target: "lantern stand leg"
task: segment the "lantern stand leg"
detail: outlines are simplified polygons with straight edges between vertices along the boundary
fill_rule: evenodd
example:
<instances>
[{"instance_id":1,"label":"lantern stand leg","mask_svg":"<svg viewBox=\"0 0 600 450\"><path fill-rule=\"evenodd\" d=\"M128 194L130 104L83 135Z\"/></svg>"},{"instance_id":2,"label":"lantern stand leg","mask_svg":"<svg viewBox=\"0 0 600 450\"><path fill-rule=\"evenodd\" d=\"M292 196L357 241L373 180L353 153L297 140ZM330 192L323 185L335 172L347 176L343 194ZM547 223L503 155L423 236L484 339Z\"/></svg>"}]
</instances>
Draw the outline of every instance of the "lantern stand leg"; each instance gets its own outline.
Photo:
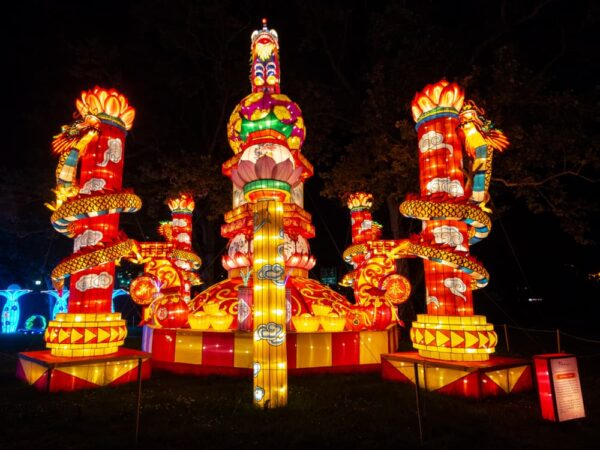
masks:
<instances>
[{"instance_id":1,"label":"lantern stand leg","mask_svg":"<svg viewBox=\"0 0 600 450\"><path fill-rule=\"evenodd\" d=\"M139 438L140 418L141 401L142 389L142 360L140 357L138 360L137 387L138 387L137 398L136 417L135 434L135 442L136 448L138 445Z\"/></svg>"},{"instance_id":2,"label":"lantern stand leg","mask_svg":"<svg viewBox=\"0 0 600 450\"><path fill-rule=\"evenodd\" d=\"M414 362L413 367L414 367L415 383L416 408L419 430L419 438L421 447L424 444L423 431L421 412L420 385L419 387L419 375L418 364Z\"/></svg>"},{"instance_id":3,"label":"lantern stand leg","mask_svg":"<svg viewBox=\"0 0 600 450\"><path fill-rule=\"evenodd\" d=\"M53 369L52 365L48 366L48 374L46 386L46 392L49 393L51 388L51 380Z\"/></svg>"},{"instance_id":4,"label":"lantern stand leg","mask_svg":"<svg viewBox=\"0 0 600 450\"><path fill-rule=\"evenodd\" d=\"M507 353L510 353L510 349L508 332L508 328L507 324L504 324L503 327L504 327L504 331L506 348Z\"/></svg>"}]
</instances>

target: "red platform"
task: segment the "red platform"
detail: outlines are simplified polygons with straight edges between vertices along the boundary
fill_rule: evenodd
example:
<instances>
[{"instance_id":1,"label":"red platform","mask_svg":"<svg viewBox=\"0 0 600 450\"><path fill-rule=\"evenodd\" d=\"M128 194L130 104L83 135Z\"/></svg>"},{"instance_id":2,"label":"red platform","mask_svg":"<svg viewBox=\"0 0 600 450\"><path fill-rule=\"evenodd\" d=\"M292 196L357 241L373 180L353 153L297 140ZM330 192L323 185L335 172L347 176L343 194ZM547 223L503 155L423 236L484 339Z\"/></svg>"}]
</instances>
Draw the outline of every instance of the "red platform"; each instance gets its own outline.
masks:
<instances>
[{"instance_id":1,"label":"red platform","mask_svg":"<svg viewBox=\"0 0 600 450\"><path fill-rule=\"evenodd\" d=\"M88 357L60 357L51 355L50 350L19 353L19 357L17 369L17 377L41 391L55 392L60 391L69 391L118 385L136 381L140 375L142 379L149 379L151 372L150 360L151 354L144 352L125 348L121 348L118 352L109 355Z\"/></svg>"},{"instance_id":2,"label":"red platform","mask_svg":"<svg viewBox=\"0 0 600 450\"><path fill-rule=\"evenodd\" d=\"M223 375L240 376L250 375L252 370L253 356L253 333L244 331L204 331L188 329L173 329L144 326L142 348L152 354L152 368L183 374L200 375L219 374ZM381 354L390 352L396 348L398 337L398 327L380 331L342 332L287 333L287 366L290 374L376 372L380 370Z\"/></svg>"},{"instance_id":3,"label":"red platform","mask_svg":"<svg viewBox=\"0 0 600 450\"><path fill-rule=\"evenodd\" d=\"M465 361L448 361L436 360L422 357L416 352L401 352L382 355L382 378L389 381L415 384L415 364L418 369L418 376L419 386L424 389L444 394L478 399L526 391L532 389L532 381L531 360L523 359L492 356L488 361L469 362Z\"/></svg>"}]
</instances>

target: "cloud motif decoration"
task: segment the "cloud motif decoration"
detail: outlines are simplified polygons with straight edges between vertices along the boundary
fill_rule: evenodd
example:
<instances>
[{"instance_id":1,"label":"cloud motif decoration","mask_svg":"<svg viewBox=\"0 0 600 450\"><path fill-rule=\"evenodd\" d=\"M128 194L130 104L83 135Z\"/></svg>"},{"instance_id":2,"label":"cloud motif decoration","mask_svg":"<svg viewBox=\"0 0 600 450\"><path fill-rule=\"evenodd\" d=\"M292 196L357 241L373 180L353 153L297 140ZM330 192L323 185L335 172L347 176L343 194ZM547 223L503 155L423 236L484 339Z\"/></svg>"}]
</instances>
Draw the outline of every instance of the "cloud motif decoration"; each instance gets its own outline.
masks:
<instances>
[{"instance_id":1,"label":"cloud motif decoration","mask_svg":"<svg viewBox=\"0 0 600 450\"><path fill-rule=\"evenodd\" d=\"M454 197L458 197L464 195L464 191L461 183L457 180L452 180L449 178L434 178L428 182L426 186L427 191L431 194L441 192L445 192Z\"/></svg>"},{"instance_id":2,"label":"cloud motif decoration","mask_svg":"<svg viewBox=\"0 0 600 450\"><path fill-rule=\"evenodd\" d=\"M444 143L443 134L432 130L423 134L418 144L421 153L425 153L429 151L441 149L448 149L451 156L453 153L453 146L450 144Z\"/></svg>"},{"instance_id":3,"label":"cloud motif decoration","mask_svg":"<svg viewBox=\"0 0 600 450\"><path fill-rule=\"evenodd\" d=\"M190 244L191 243L191 239L189 234L187 233L181 233L176 236L176 239L178 242Z\"/></svg>"},{"instance_id":4,"label":"cloud motif decoration","mask_svg":"<svg viewBox=\"0 0 600 450\"><path fill-rule=\"evenodd\" d=\"M84 292L89 289L106 289L110 287L112 283L113 279L111 275L107 272L103 272L99 274L89 274L82 277L77 281L75 286L80 292Z\"/></svg>"},{"instance_id":5,"label":"cloud motif decoration","mask_svg":"<svg viewBox=\"0 0 600 450\"><path fill-rule=\"evenodd\" d=\"M279 264L275 264L271 265L269 264L265 264L258 270L257 277L261 280L268 280L272 281L276 284L281 285L285 282L282 280L285 270L283 266Z\"/></svg>"},{"instance_id":6,"label":"cloud motif decoration","mask_svg":"<svg viewBox=\"0 0 600 450\"><path fill-rule=\"evenodd\" d=\"M172 226L175 227L186 227L187 225L187 221L184 219L180 218L176 218L172 220Z\"/></svg>"},{"instance_id":7,"label":"cloud motif decoration","mask_svg":"<svg viewBox=\"0 0 600 450\"><path fill-rule=\"evenodd\" d=\"M261 369L261 367L260 363L256 362L254 362L253 367L253 377L257 377Z\"/></svg>"},{"instance_id":8,"label":"cloud motif decoration","mask_svg":"<svg viewBox=\"0 0 600 450\"><path fill-rule=\"evenodd\" d=\"M451 278L446 278L444 281L444 286L450 290L455 296L460 297L466 302L467 300L466 296L462 295L462 293L466 292L467 288L466 284L458 277Z\"/></svg>"},{"instance_id":9,"label":"cloud motif decoration","mask_svg":"<svg viewBox=\"0 0 600 450\"><path fill-rule=\"evenodd\" d=\"M102 190L106 186L106 182L104 179L96 178L90 178L79 191L79 193L85 194L89 194L93 191L97 191Z\"/></svg>"},{"instance_id":10,"label":"cloud motif decoration","mask_svg":"<svg viewBox=\"0 0 600 450\"><path fill-rule=\"evenodd\" d=\"M439 244L446 244L456 248L456 250L463 251L467 251L466 247L462 245L464 241L464 238L457 227L450 226L446 225L441 225L443 226L436 227L431 231L434 236L435 242Z\"/></svg>"},{"instance_id":11,"label":"cloud motif decoration","mask_svg":"<svg viewBox=\"0 0 600 450\"><path fill-rule=\"evenodd\" d=\"M265 395L265 391L262 387L258 386L254 389L254 397L256 402L261 402Z\"/></svg>"},{"instance_id":12,"label":"cloud motif decoration","mask_svg":"<svg viewBox=\"0 0 600 450\"><path fill-rule=\"evenodd\" d=\"M285 335L284 330L282 326L274 322L270 322L266 324L261 324L256 330L254 336L255 340L266 340L270 345L275 346L279 346L285 342Z\"/></svg>"},{"instance_id":13,"label":"cloud motif decoration","mask_svg":"<svg viewBox=\"0 0 600 450\"><path fill-rule=\"evenodd\" d=\"M113 139L108 139L108 147L104 153L104 157L102 162L97 163L97 166L106 167L109 161L115 163L117 163L121 161L123 153L123 147L122 142L118 137Z\"/></svg>"},{"instance_id":14,"label":"cloud motif decoration","mask_svg":"<svg viewBox=\"0 0 600 450\"><path fill-rule=\"evenodd\" d=\"M433 304L438 308L439 308L440 304L439 300L434 296L428 296L426 300L426 305Z\"/></svg>"},{"instance_id":15,"label":"cloud motif decoration","mask_svg":"<svg viewBox=\"0 0 600 450\"><path fill-rule=\"evenodd\" d=\"M74 252L80 251L81 247L94 246L103 239L103 233L96 230L88 229L74 239Z\"/></svg>"}]
</instances>

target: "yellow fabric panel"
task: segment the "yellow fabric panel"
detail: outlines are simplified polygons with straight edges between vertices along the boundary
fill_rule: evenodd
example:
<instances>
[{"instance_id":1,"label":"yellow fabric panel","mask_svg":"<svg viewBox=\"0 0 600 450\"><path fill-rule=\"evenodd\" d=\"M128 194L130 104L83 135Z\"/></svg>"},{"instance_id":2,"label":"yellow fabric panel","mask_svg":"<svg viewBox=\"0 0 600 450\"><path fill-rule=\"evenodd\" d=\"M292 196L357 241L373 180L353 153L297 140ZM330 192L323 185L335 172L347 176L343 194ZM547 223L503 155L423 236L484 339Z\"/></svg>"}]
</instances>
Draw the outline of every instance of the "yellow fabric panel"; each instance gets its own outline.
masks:
<instances>
[{"instance_id":1,"label":"yellow fabric panel","mask_svg":"<svg viewBox=\"0 0 600 450\"><path fill-rule=\"evenodd\" d=\"M332 365L332 348L331 333L297 333L297 340L296 368L327 367Z\"/></svg>"},{"instance_id":2,"label":"yellow fabric panel","mask_svg":"<svg viewBox=\"0 0 600 450\"><path fill-rule=\"evenodd\" d=\"M388 335L388 331L364 331L360 333L360 364L381 364L381 354L389 352Z\"/></svg>"},{"instance_id":3,"label":"yellow fabric panel","mask_svg":"<svg viewBox=\"0 0 600 450\"><path fill-rule=\"evenodd\" d=\"M239 333L239 332L235 334L234 349L234 367L241 368L253 368L253 333Z\"/></svg>"},{"instance_id":4,"label":"yellow fabric panel","mask_svg":"<svg viewBox=\"0 0 600 450\"><path fill-rule=\"evenodd\" d=\"M436 367L427 367L426 377L427 391L433 391L441 388L469 374L467 372L462 370Z\"/></svg>"},{"instance_id":5,"label":"yellow fabric panel","mask_svg":"<svg viewBox=\"0 0 600 450\"><path fill-rule=\"evenodd\" d=\"M130 371L137 368L138 359L131 361L126 361L110 362L98 364L83 365L68 367L62 367L54 369L82 379L99 386L104 386L109 384L121 376Z\"/></svg>"},{"instance_id":6,"label":"yellow fabric panel","mask_svg":"<svg viewBox=\"0 0 600 450\"><path fill-rule=\"evenodd\" d=\"M528 364L523 366L515 367L508 369L508 386L509 390L508 392L512 391L516 383L519 381L525 370L529 368Z\"/></svg>"},{"instance_id":7,"label":"yellow fabric panel","mask_svg":"<svg viewBox=\"0 0 600 450\"><path fill-rule=\"evenodd\" d=\"M35 383L48 369L45 366L37 364L33 362L22 359L20 359L20 363L23 369L27 381L30 385Z\"/></svg>"},{"instance_id":8,"label":"yellow fabric panel","mask_svg":"<svg viewBox=\"0 0 600 450\"><path fill-rule=\"evenodd\" d=\"M181 363L194 364L198 365L202 363L202 333L189 333L178 331L176 338L176 344L175 349L174 362Z\"/></svg>"},{"instance_id":9,"label":"yellow fabric panel","mask_svg":"<svg viewBox=\"0 0 600 450\"><path fill-rule=\"evenodd\" d=\"M502 389L506 392L509 392L509 388L508 369L500 369L502 370L489 371L485 371L485 375L489 378ZM483 382L486 382L488 380L483 379Z\"/></svg>"}]
</instances>

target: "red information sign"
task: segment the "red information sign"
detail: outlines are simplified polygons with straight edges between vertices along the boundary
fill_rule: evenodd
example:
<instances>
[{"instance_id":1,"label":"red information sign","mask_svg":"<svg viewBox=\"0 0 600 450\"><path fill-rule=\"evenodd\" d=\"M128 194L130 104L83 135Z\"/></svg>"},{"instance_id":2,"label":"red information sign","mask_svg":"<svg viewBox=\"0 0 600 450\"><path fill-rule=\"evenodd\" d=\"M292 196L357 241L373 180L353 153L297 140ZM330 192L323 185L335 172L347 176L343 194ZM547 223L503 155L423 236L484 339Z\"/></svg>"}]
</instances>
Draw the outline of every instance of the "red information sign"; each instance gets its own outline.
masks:
<instances>
[{"instance_id":1,"label":"red information sign","mask_svg":"<svg viewBox=\"0 0 600 450\"><path fill-rule=\"evenodd\" d=\"M585 417L585 413L576 357L572 355L559 353L559 354L534 355L534 362L542 415L543 419L561 422Z\"/></svg>"}]
</instances>

